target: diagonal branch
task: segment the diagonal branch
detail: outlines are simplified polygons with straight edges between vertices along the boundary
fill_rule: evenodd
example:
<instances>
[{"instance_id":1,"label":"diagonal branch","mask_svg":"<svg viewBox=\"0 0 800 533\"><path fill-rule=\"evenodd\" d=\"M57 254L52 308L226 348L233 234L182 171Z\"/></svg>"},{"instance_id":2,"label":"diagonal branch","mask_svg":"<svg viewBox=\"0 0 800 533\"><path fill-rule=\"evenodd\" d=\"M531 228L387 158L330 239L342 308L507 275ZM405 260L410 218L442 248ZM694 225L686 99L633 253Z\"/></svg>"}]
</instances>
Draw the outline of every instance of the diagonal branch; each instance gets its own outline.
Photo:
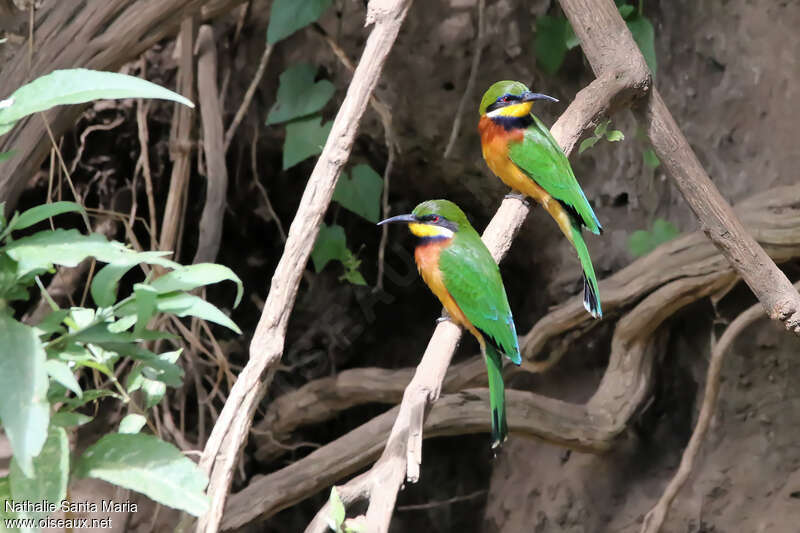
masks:
<instances>
[{"instance_id":1,"label":"diagonal branch","mask_svg":"<svg viewBox=\"0 0 800 533\"><path fill-rule=\"evenodd\" d=\"M720 250L758 298L770 318L783 321L786 327L800 335L800 295L786 277L747 231L706 173L665 104L658 91L654 89L650 93L639 114L655 151L673 181L697 217L703 231ZM598 78L629 67L646 68L643 57L612 0L560 0L560 4L581 42L583 51ZM592 24L588 17L600 16Z\"/></svg>"},{"instance_id":2,"label":"diagonal branch","mask_svg":"<svg viewBox=\"0 0 800 533\"><path fill-rule=\"evenodd\" d=\"M370 0L366 23L374 25L346 95L336 117L324 148L309 179L294 220L291 225L282 256L272 278L269 295L250 345L250 359L238 378L212 431L200 463L209 474L210 481L208 491L212 503L209 511L198 523L197 532L213 533L218 529L237 458L247 436L258 401L262 398L283 352L286 330L291 309L294 303L301 278L342 167L348 159L359 123L412 0Z\"/></svg>"},{"instance_id":3,"label":"diagonal branch","mask_svg":"<svg viewBox=\"0 0 800 533\"><path fill-rule=\"evenodd\" d=\"M437 327L411 381L406 389L394 424L383 453L371 470L342 487L345 494L355 494L359 499L368 498L369 504L366 517L369 532L387 532L398 490L405 479L413 483L418 479L421 460L423 425L426 409L438 398L446 370L461 335L460 329L450 323L441 323ZM586 89L580 92L553 128L554 136L567 154L582 133L602 116L616 108L620 102L629 101L632 96L649 86L649 75L645 67L637 72L631 69L615 73L613 83L610 78L597 79ZM502 204L484 232L483 239L496 261L502 260L530 210L519 200L508 198ZM326 503L307 528L307 532L323 532L329 510ZM600 91L597 86L602 86L615 93L596 98ZM574 128L568 131L563 124L571 124ZM586 24L597 24L595 19L587 20Z\"/></svg>"}]
</instances>

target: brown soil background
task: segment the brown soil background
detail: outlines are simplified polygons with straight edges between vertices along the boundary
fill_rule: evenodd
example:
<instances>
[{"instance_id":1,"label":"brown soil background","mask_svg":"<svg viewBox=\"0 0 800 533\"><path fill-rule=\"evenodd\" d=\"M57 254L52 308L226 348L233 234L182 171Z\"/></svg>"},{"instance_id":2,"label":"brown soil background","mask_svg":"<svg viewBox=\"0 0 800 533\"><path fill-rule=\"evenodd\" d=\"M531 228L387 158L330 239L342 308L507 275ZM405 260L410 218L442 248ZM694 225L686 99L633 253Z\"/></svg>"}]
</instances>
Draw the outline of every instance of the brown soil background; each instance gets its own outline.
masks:
<instances>
[{"instance_id":1,"label":"brown soil background","mask_svg":"<svg viewBox=\"0 0 800 533\"><path fill-rule=\"evenodd\" d=\"M690 306L662 326L668 354L658 363L654 396L613 452L603 456L581 454L534 441L511 438L500 457L491 460L485 435L426 440L421 481L401 492L391 531L465 531L602 533L638 531L643 514L654 504L676 467L697 416L713 335L755 300L741 283L715 307L707 301ZM733 203L774 186L796 183L800 151L797 135L800 70L800 1L648 1L644 10L655 26L658 71L655 84L717 187ZM549 77L537 69L532 47L535 16L556 11L551 1L487 0L488 38L476 86L451 160L441 158L466 81L476 37L476 0L416 0L386 65L377 93L391 107L400 149L391 181L392 212L406 212L421 200L443 196L461 204L477 228L483 228L506 191L483 164L476 128L479 94L496 79L519 79L562 102L538 107L538 115L550 125L592 76L578 49L569 53L559 74ZM765 319L749 328L726 358L718 410L695 471L672 508L664 533L794 532L800 530L800 389L796 383L798 341ZM338 91L323 113L332 119L351 76L312 30L303 30L278 45L250 110L227 156L230 179L222 248L217 261L233 268L245 281L246 301L231 315L246 333L238 339L221 334L229 361L241 364L283 244L253 185L249 147L257 125L260 131L258 154L259 177L285 227L290 224L314 160L281 172L282 127L262 125L276 94L278 75L289 65L301 62L317 65ZM423 351L440 308L419 280L400 285L386 281L391 301L366 309L370 290L342 284L333 265L303 284L291 319L283 363L267 399L339 370L360 366L413 367ZM627 247L628 235L664 217L685 233L698 228L690 210L661 170L644 167L632 112L615 115L613 124L627 135L624 143L600 143L571 163L607 232L587 240L600 279L633 261ZM581 287L575 254L546 214L535 208L502 268L519 333L525 333L552 306L577 293ZM68 162L85 127L120 115L127 118L115 131L93 133L74 178L88 192L87 203L117 205L139 153L134 106L94 105L64 141ZM559 366L544 375L517 377L511 385L579 403L591 396L605 368L613 316L573 344ZM227 126L253 74L264 45L268 3L255 1L237 45L232 44L235 11L214 22L220 49L220 73L231 72L225 103ZM365 8L361 0L341 0L319 21L353 59L360 55L368 30L363 27ZM363 220L335 206L326 219L344 225L350 248L359 253L365 278L374 285L379 232ZM159 203L166 198L170 166L167 143L171 106L156 103L149 114L151 158ZM297 431L297 441L325 443L387 409L373 405L350 409L329 422ZM378 116L368 110L349 163L366 162L381 173L387 158ZM328 495L318 494L247 531L301 531ZM193 257L205 184L194 168L181 259L187 263ZM174 87L173 41L165 41L146 53L149 79ZM234 488L240 490L252 476L268 473L307 453L302 447L268 465L257 462L251 441ZM392 230L387 262L400 273L408 273L411 238ZM41 202L47 185L46 170L25 190L19 208ZM464 494L472 498L413 510L405 506L443 501ZM227 288L208 291L216 303L230 301ZM455 360L473 354L476 345L468 339ZM800 271L792 262L784 267L793 281ZM175 515L164 513L164 529Z\"/></svg>"}]
</instances>

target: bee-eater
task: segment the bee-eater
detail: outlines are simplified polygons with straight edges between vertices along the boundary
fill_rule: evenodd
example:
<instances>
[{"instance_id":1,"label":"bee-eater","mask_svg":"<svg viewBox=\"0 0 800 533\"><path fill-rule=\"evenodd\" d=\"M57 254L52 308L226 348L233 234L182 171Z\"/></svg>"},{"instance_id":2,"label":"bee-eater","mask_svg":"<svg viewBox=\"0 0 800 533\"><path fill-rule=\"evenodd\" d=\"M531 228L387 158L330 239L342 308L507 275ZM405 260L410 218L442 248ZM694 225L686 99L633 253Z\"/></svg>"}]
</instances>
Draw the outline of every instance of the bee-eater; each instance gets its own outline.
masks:
<instances>
[{"instance_id":1,"label":"bee-eater","mask_svg":"<svg viewBox=\"0 0 800 533\"><path fill-rule=\"evenodd\" d=\"M582 226L596 234L602 233L602 228L588 201L576 179L566 156L548 129L531 111L534 101L542 99L558 102L554 97L531 92L524 84L516 81L499 81L492 85L483 96L479 108L480 118L478 128L481 138L483 156L491 171L512 189L538 201L557 223L564 234L576 249L583 270L584 286L584 306L593 317L600 318L602 313L595 273L588 250L582 236Z\"/></svg>"},{"instance_id":2,"label":"bee-eater","mask_svg":"<svg viewBox=\"0 0 800 533\"><path fill-rule=\"evenodd\" d=\"M412 234L419 238L415 251L415 259L422 278L444 307L452 321L467 330L477 339L486 362L489 386L492 429L492 448L496 449L507 438L507 427L501 353L518 365L522 363L516 330L499 269L491 254L460 208L448 200L429 200L418 205L411 214L395 216L379 222L379 225L397 222L407 223Z\"/></svg>"}]
</instances>

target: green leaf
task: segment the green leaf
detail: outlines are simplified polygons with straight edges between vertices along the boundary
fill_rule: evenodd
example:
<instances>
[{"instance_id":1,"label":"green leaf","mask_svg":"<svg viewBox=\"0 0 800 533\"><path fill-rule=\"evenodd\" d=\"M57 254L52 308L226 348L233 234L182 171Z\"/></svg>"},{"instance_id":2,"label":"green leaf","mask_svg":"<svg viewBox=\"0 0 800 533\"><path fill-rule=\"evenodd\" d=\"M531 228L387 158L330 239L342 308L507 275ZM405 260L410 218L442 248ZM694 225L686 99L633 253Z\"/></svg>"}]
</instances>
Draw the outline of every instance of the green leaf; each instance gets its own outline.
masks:
<instances>
[{"instance_id":1,"label":"green leaf","mask_svg":"<svg viewBox=\"0 0 800 533\"><path fill-rule=\"evenodd\" d=\"M227 280L233 281L237 286L237 292L234 304L234 308L240 303L243 292L243 285L241 280L232 270L225 266L211 263L202 263L182 267L168 273L153 281L149 285L161 294L176 291L189 291L199 287Z\"/></svg>"},{"instance_id":2,"label":"green leaf","mask_svg":"<svg viewBox=\"0 0 800 533\"><path fill-rule=\"evenodd\" d=\"M130 393L138 390L142 390L145 402L145 408L150 409L161 401L166 392L166 384L162 382L146 378L142 374L143 366L138 366L129 374L127 382L127 392Z\"/></svg>"},{"instance_id":3,"label":"green leaf","mask_svg":"<svg viewBox=\"0 0 800 533\"><path fill-rule=\"evenodd\" d=\"M78 398L82 397L83 392L70 367L65 363L56 359L49 359L45 362L45 366L47 373L51 378L76 394Z\"/></svg>"},{"instance_id":4,"label":"green leaf","mask_svg":"<svg viewBox=\"0 0 800 533\"><path fill-rule=\"evenodd\" d=\"M364 164L358 164L351 171L351 175L342 172L332 199L347 209L376 224L380 217L380 202L384 179L369 166Z\"/></svg>"},{"instance_id":5,"label":"green leaf","mask_svg":"<svg viewBox=\"0 0 800 533\"><path fill-rule=\"evenodd\" d=\"M646 62L654 78L657 70L657 65L654 40L654 29L651 22L644 16L640 14L636 15L628 19L626 23L643 55Z\"/></svg>"},{"instance_id":6,"label":"green leaf","mask_svg":"<svg viewBox=\"0 0 800 533\"><path fill-rule=\"evenodd\" d=\"M316 68L307 64L298 64L290 67L281 74L279 84L276 101L269 113L266 121L267 125L280 123L307 116L321 110L334 94L336 88L329 80L321 80L315 83ZM308 0L291 0L299 4Z\"/></svg>"},{"instance_id":7,"label":"green leaf","mask_svg":"<svg viewBox=\"0 0 800 533\"><path fill-rule=\"evenodd\" d=\"M627 19L635 10L635 6L628 4L622 4L624 5L619 5L618 8L620 14L623 19Z\"/></svg>"},{"instance_id":8,"label":"green leaf","mask_svg":"<svg viewBox=\"0 0 800 533\"><path fill-rule=\"evenodd\" d=\"M22 213L8 226L8 230L20 230L31 226L41 221L56 215L69 212L77 212L81 213L85 211L81 205L74 202L62 201L40 205L27 210Z\"/></svg>"},{"instance_id":9,"label":"green leaf","mask_svg":"<svg viewBox=\"0 0 800 533\"><path fill-rule=\"evenodd\" d=\"M44 444L39 455L33 461L35 476L26 476L15 457L11 462L9 476L12 499L18 502L40 502L45 501L58 504L65 498L69 472L69 447L66 433L63 428L51 426ZM49 512L19 512L19 516L39 519L48 516Z\"/></svg>"},{"instance_id":10,"label":"green leaf","mask_svg":"<svg viewBox=\"0 0 800 533\"><path fill-rule=\"evenodd\" d=\"M35 325L35 328L41 332L41 334L49 335L58 331L63 331L62 320L71 312L67 309L60 309L51 312L42 319L39 323Z\"/></svg>"},{"instance_id":11,"label":"green leaf","mask_svg":"<svg viewBox=\"0 0 800 533\"><path fill-rule=\"evenodd\" d=\"M85 424L93 420L93 417L79 413L64 411L60 411L53 414L51 418L51 424L57 426L67 428L77 427Z\"/></svg>"},{"instance_id":12,"label":"green leaf","mask_svg":"<svg viewBox=\"0 0 800 533\"><path fill-rule=\"evenodd\" d=\"M330 515L328 518L328 524L333 530L338 532L345 519L346 515L345 508L338 494L336 487L335 486L331 488L329 499Z\"/></svg>"},{"instance_id":13,"label":"green leaf","mask_svg":"<svg viewBox=\"0 0 800 533\"><path fill-rule=\"evenodd\" d=\"M76 409L91 402L107 397L115 398L119 400L123 400L123 397L113 391L104 389L90 389L83 392L82 398L67 398L63 400L64 404L68 407L66 409L69 411Z\"/></svg>"},{"instance_id":14,"label":"green leaf","mask_svg":"<svg viewBox=\"0 0 800 533\"><path fill-rule=\"evenodd\" d=\"M0 152L0 162L3 162L9 159L15 155L16 151L17 150L12 150L4 152Z\"/></svg>"},{"instance_id":15,"label":"green leaf","mask_svg":"<svg viewBox=\"0 0 800 533\"><path fill-rule=\"evenodd\" d=\"M46 439L49 416L49 406L47 402L47 394L48 382L46 370L46 354L42 344L34 329L15 320L4 313L0 313L0 392L0 418L20 469L28 476L34 475L32 458L39 454Z\"/></svg>"},{"instance_id":16,"label":"green leaf","mask_svg":"<svg viewBox=\"0 0 800 533\"><path fill-rule=\"evenodd\" d=\"M0 477L0 533L4 533L13 530L5 528L5 521L4 519L17 517L16 513L5 511L6 501L13 501L10 483L8 476Z\"/></svg>"},{"instance_id":17,"label":"green leaf","mask_svg":"<svg viewBox=\"0 0 800 533\"><path fill-rule=\"evenodd\" d=\"M173 314L180 317L193 316L224 326L239 334L242 332L232 320L215 306L194 295L183 293L160 295L156 300L156 309L161 312ZM125 316L135 313L136 300L135 299L123 305L116 311L119 316Z\"/></svg>"},{"instance_id":18,"label":"green leaf","mask_svg":"<svg viewBox=\"0 0 800 533\"><path fill-rule=\"evenodd\" d=\"M333 225L329 226L323 223L320 228L311 256L316 273L320 273L331 260L337 260L342 261L346 256L347 250L346 243L346 239L343 226L337 225Z\"/></svg>"},{"instance_id":19,"label":"green leaf","mask_svg":"<svg viewBox=\"0 0 800 533\"><path fill-rule=\"evenodd\" d=\"M605 133L611 121L608 119L604 121L599 123L596 127L594 131L594 135L598 137L602 137Z\"/></svg>"},{"instance_id":20,"label":"green leaf","mask_svg":"<svg viewBox=\"0 0 800 533\"><path fill-rule=\"evenodd\" d=\"M6 100L0 103L0 126L8 127L27 115L46 110L58 105L77 104L99 99L148 98L171 100L194 108L191 101L174 92L142 79L118 73L96 71L84 69L56 70L19 88Z\"/></svg>"},{"instance_id":21,"label":"green leaf","mask_svg":"<svg viewBox=\"0 0 800 533\"><path fill-rule=\"evenodd\" d=\"M580 41L576 35L573 28L567 19L566 23L565 38L565 44L568 50L571 50L580 45Z\"/></svg>"},{"instance_id":22,"label":"green leaf","mask_svg":"<svg viewBox=\"0 0 800 533\"><path fill-rule=\"evenodd\" d=\"M648 147L642 151L643 160L646 166L652 169L656 168L660 165L660 161L652 148Z\"/></svg>"},{"instance_id":23,"label":"green leaf","mask_svg":"<svg viewBox=\"0 0 800 533\"><path fill-rule=\"evenodd\" d=\"M138 336L138 333L146 328L148 322L156 312L156 306L158 295L158 291L146 284L139 283L134 285L134 290L137 321L134 330L134 336Z\"/></svg>"},{"instance_id":24,"label":"green leaf","mask_svg":"<svg viewBox=\"0 0 800 533\"><path fill-rule=\"evenodd\" d=\"M581 154L592 147L598 142L600 138L596 136L592 136L585 139L580 143L579 148L579 154Z\"/></svg>"},{"instance_id":25,"label":"green leaf","mask_svg":"<svg viewBox=\"0 0 800 533\"><path fill-rule=\"evenodd\" d=\"M195 516L202 516L209 508L209 501L204 492L208 479L201 469L174 446L148 434L134 434L112 433L104 436L96 443L87 449L79 460L75 470L76 477L93 477L142 493L157 502L189 513Z\"/></svg>"},{"instance_id":26,"label":"green leaf","mask_svg":"<svg viewBox=\"0 0 800 533\"><path fill-rule=\"evenodd\" d=\"M275 0L272 5L267 32L267 43L273 44L287 37L296 31L317 20L327 9L331 4L333 0Z\"/></svg>"},{"instance_id":27,"label":"green leaf","mask_svg":"<svg viewBox=\"0 0 800 533\"><path fill-rule=\"evenodd\" d=\"M133 413L127 415L121 420L118 433L137 434L146 423L146 418L139 414Z\"/></svg>"},{"instance_id":28,"label":"green leaf","mask_svg":"<svg viewBox=\"0 0 800 533\"><path fill-rule=\"evenodd\" d=\"M567 51L567 39L568 35L567 28L568 24L566 18L543 15L536 18L536 30L534 42L534 50L537 60L537 64L546 74L553 75L558 71L563 61Z\"/></svg>"},{"instance_id":29,"label":"green leaf","mask_svg":"<svg viewBox=\"0 0 800 533\"><path fill-rule=\"evenodd\" d=\"M624 140L625 137L623 133L619 130L612 130L606 134L606 139L610 142L616 142Z\"/></svg>"},{"instance_id":30,"label":"green leaf","mask_svg":"<svg viewBox=\"0 0 800 533\"><path fill-rule=\"evenodd\" d=\"M110 307L116 302L118 291L119 282L126 273L136 266L135 264L108 264L98 271L91 283L90 290L93 300L98 307Z\"/></svg>"},{"instance_id":31,"label":"green leaf","mask_svg":"<svg viewBox=\"0 0 800 533\"><path fill-rule=\"evenodd\" d=\"M84 235L74 229L58 229L41 231L33 235L21 238L6 245L6 253L17 262L17 277L20 278L31 272L51 270L54 264L71 267L75 266L88 257L93 257L102 262L120 264L135 264L145 262L171 268L180 268L179 264L164 258L170 252L146 252L138 253L115 241L108 241L105 236L98 234Z\"/></svg>"},{"instance_id":32,"label":"green leaf","mask_svg":"<svg viewBox=\"0 0 800 533\"><path fill-rule=\"evenodd\" d=\"M294 121L287 124L283 150L283 170L286 170L310 157L315 156L321 153L334 122L321 123L321 116L315 115L310 117Z\"/></svg>"},{"instance_id":33,"label":"green leaf","mask_svg":"<svg viewBox=\"0 0 800 533\"><path fill-rule=\"evenodd\" d=\"M356 270L346 270L344 274L339 279L345 280L352 284L356 285L365 286L367 285L366 281L360 271Z\"/></svg>"},{"instance_id":34,"label":"green leaf","mask_svg":"<svg viewBox=\"0 0 800 533\"><path fill-rule=\"evenodd\" d=\"M643 230L637 230L629 237L628 246L630 253L635 257L639 257L645 255L660 245L673 239L679 234L679 230L671 223L663 219L655 219L651 231Z\"/></svg>"}]
</instances>

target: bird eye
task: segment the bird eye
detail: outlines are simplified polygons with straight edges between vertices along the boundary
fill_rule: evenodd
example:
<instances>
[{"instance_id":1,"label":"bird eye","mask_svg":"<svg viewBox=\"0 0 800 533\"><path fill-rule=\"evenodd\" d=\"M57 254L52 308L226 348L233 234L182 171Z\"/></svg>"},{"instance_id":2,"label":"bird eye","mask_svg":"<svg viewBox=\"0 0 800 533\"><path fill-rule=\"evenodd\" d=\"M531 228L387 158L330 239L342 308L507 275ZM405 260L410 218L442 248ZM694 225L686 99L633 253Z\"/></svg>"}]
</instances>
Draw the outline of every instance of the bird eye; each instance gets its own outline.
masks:
<instances>
[{"instance_id":1,"label":"bird eye","mask_svg":"<svg viewBox=\"0 0 800 533\"><path fill-rule=\"evenodd\" d=\"M432 222L437 223L440 221L440 216L436 215L434 215L431 220Z\"/></svg>"}]
</instances>

